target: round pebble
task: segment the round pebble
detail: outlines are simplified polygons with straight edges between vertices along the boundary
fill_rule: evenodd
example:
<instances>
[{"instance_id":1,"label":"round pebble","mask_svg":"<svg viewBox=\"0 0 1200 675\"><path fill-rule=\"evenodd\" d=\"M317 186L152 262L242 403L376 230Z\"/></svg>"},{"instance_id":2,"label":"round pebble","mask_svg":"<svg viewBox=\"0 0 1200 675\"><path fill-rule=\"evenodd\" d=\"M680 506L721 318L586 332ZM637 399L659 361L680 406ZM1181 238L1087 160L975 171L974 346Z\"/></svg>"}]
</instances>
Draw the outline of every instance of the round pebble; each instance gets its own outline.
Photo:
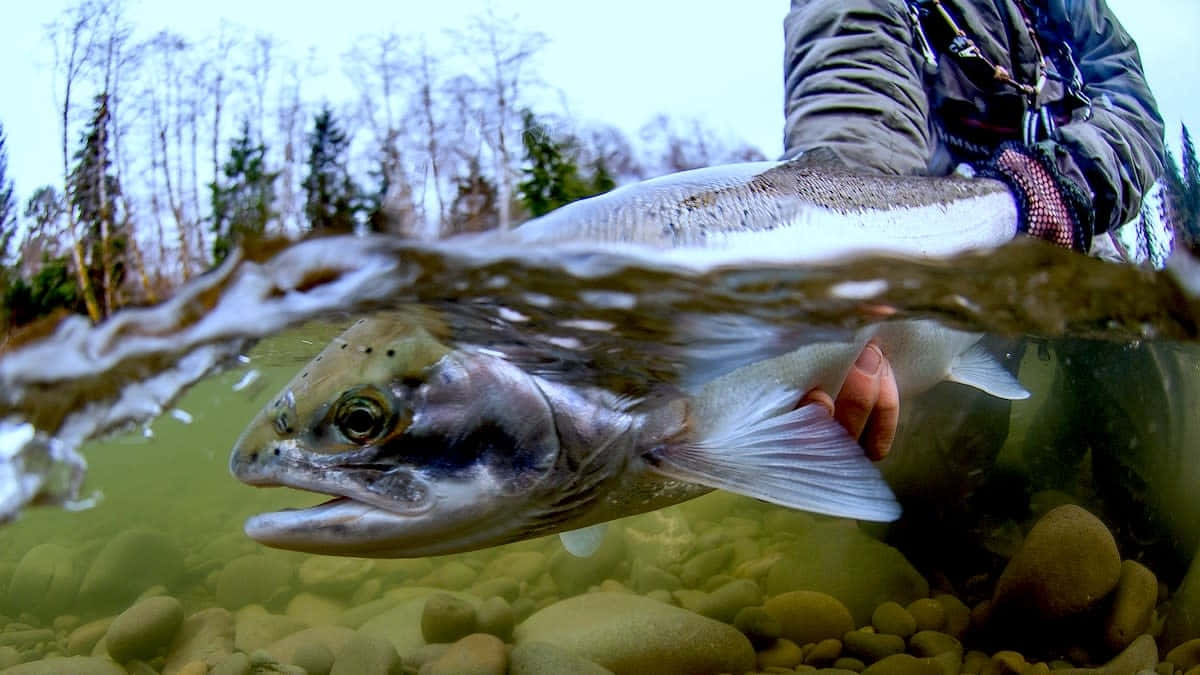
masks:
<instances>
[{"instance_id":1,"label":"round pebble","mask_svg":"<svg viewBox=\"0 0 1200 675\"><path fill-rule=\"evenodd\" d=\"M495 636L477 633L465 637L455 643L440 656L421 667L421 675L505 675L508 668L508 656L503 642Z\"/></svg>"},{"instance_id":2,"label":"round pebble","mask_svg":"<svg viewBox=\"0 0 1200 675\"><path fill-rule=\"evenodd\" d=\"M926 630L937 631L942 630L946 622L946 611L942 603L932 598L921 598L911 603L905 608L915 621L915 628L917 632Z\"/></svg>"},{"instance_id":3,"label":"round pebble","mask_svg":"<svg viewBox=\"0 0 1200 675\"><path fill-rule=\"evenodd\" d=\"M443 592L427 598L421 617L421 629L422 635L427 643L451 643L476 631L478 626L476 610L467 602Z\"/></svg>"},{"instance_id":4,"label":"round pebble","mask_svg":"<svg viewBox=\"0 0 1200 675\"><path fill-rule=\"evenodd\" d=\"M848 609L837 599L825 593L800 590L781 594L767 600L763 607L780 623L782 636L800 645L818 642L828 638L840 638L847 632L853 630L854 622Z\"/></svg>"},{"instance_id":5,"label":"round pebble","mask_svg":"<svg viewBox=\"0 0 1200 675\"><path fill-rule=\"evenodd\" d=\"M1152 620L1157 598L1158 582L1154 573L1141 564L1131 560L1127 560L1122 563L1120 576L1109 615L1106 620L1104 630L1104 638L1107 646L1114 652L1123 650L1136 638L1147 631Z\"/></svg>"},{"instance_id":6,"label":"round pebble","mask_svg":"<svg viewBox=\"0 0 1200 675\"><path fill-rule=\"evenodd\" d=\"M808 665L827 665L832 663L838 659L841 655L843 648L841 640L830 638L819 642L815 644L806 652L805 656L804 663Z\"/></svg>"},{"instance_id":7,"label":"round pebble","mask_svg":"<svg viewBox=\"0 0 1200 675\"><path fill-rule=\"evenodd\" d=\"M872 624L879 633L894 635L903 638L907 638L916 632L916 622L914 618L904 607L893 601L888 601L878 606L872 615Z\"/></svg>"},{"instance_id":8,"label":"round pebble","mask_svg":"<svg viewBox=\"0 0 1200 675\"><path fill-rule=\"evenodd\" d=\"M846 633L843 637L843 644L847 653L861 658L869 664L891 655L903 653L906 645L904 639L895 635L874 633L864 630L854 630Z\"/></svg>"},{"instance_id":9,"label":"round pebble","mask_svg":"<svg viewBox=\"0 0 1200 675\"><path fill-rule=\"evenodd\" d=\"M292 655L292 664L301 667L310 675L329 675L335 660L334 654L326 645L319 643L311 643L299 646Z\"/></svg>"},{"instance_id":10,"label":"round pebble","mask_svg":"<svg viewBox=\"0 0 1200 675\"><path fill-rule=\"evenodd\" d=\"M1196 666L1200 665L1200 638L1195 638L1179 645L1170 650L1163 659L1173 664L1178 668L1186 671Z\"/></svg>"},{"instance_id":11,"label":"round pebble","mask_svg":"<svg viewBox=\"0 0 1200 675\"><path fill-rule=\"evenodd\" d=\"M803 662L804 656L802 649L795 643L785 638L779 638L771 646L757 653L757 667L761 670L773 667L792 669Z\"/></svg>"},{"instance_id":12,"label":"round pebble","mask_svg":"<svg viewBox=\"0 0 1200 675\"><path fill-rule=\"evenodd\" d=\"M733 625L750 639L753 644L761 646L767 644L780 637L782 629L780 622L760 605L755 607L746 607L739 611L734 620Z\"/></svg>"},{"instance_id":13,"label":"round pebble","mask_svg":"<svg viewBox=\"0 0 1200 675\"><path fill-rule=\"evenodd\" d=\"M960 641L948 634L929 630L915 633L909 640L909 649L915 655L921 657L933 657L948 652L957 654L960 659L963 653L963 647Z\"/></svg>"},{"instance_id":14,"label":"round pebble","mask_svg":"<svg viewBox=\"0 0 1200 675\"><path fill-rule=\"evenodd\" d=\"M359 633L351 637L337 653L329 675L388 675L400 669L400 659L395 648L388 640L378 636Z\"/></svg>"},{"instance_id":15,"label":"round pebble","mask_svg":"<svg viewBox=\"0 0 1200 675\"><path fill-rule=\"evenodd\" d=\"M481 603L477 611L477 624L479 632L493 635L505 642L511 641L512 633L515 623L515 615L511 606L503 597L494 596Z\"/></svg>"},{"instance_id":16,"label":"round pebble","mask_svg":"<svg viewBox=\"0 0 1200 675\"><path fill-rule=\"evenodd\" d=\"M1116 587L1121 573L1121 559L1113 536L1099 519L1081 507L1065 505L1051 510L1034 525L998 580L992 604L994 617L996 611L1013 612L1019 617L1032 611L1038 619L1057 619L1081 612L1094 606Z\"/></svg>"},{"instance_id":17,"label":"round pebble","mask_svg":"<svg viewBox=\"0 0 1200 675\"><path fill-rule=\"evenodd\" d=\"M157 596L140 601L117 616L110 625L105 635L106 649L115 662L122 663L135 659L149 659L167 646L181 626L184 618L183 607L177 598L166 596Z\"/></svg>"},{"instance_id":18,"label":"round pebble","mask_svg":"<svg viewBox=\"0 0 1200 675\"><path fill-rule=\"evenodd\" d=\"M874 663L861 672L865 675L944 675L942 669L938 664L926 659L920 659L907 654L895 654L885 657Z\"/></svg>"},{"instance_id":19,"label":"round pebble","mask_svg":"<svg viewBox=\"0 0 1200 675\"><path fill-rule=\"evenodd\" d=\"M509 659L509 675L612 675L611 671L593 662L578 656L555 645L543 642L531 642L518 645L512 649Z\"/></svg>"}]
</instances>

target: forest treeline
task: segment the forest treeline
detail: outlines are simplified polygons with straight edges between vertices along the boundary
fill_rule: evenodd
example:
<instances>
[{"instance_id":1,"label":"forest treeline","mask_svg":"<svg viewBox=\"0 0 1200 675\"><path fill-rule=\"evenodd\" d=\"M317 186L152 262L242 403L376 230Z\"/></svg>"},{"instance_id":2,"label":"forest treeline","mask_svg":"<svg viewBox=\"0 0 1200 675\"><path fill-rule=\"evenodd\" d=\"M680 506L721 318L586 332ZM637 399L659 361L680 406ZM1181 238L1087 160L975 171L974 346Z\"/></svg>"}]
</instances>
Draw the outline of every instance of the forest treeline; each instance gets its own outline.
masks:
<instances>
[{"instance_id":1,"label":"forest treeline","mask_svg":"<svg viewBox=\"0 0 1200 675\"><path fill-rule=\"evenodd\" d=\"M721 136L693 119L655 116L632 138L613 126L580 122L543 102L563 98L537 72L546 37L488 9L434 46L427 37L390 31L356 37L335 63L300 62L273 36L224 25L217 34L195 41L165 30L137 40L122 0L79 0L45 29L54 57L54 93L60 130L61 181L17 192L7 168L6 133L22 133L0 125L0 321L5 331L56 311L86 313L96 322L122 306L159 301L177 284L218 264L243 237L371 230L426 238L505 227L630 180L702 166L764 158L758 149ZM1185 126L1180 161L1169 161L1165 207L1183 243L1200 250L1200 170L1194 144ZM321 69L340 72L352 85L354 100L329 100L309 84Z\"/></svg>"},{"instance_id":2,"label":"forest treeline","mask_svg":"<svg viewBox=\"0 0 1200 675\"><path fill-rule=\"evenodd\" d=\"M697 121L660 115L648 121L634 140L612 125L579 122L544 103L564 98L539 75L538 62L548 38L488 9L433 46L427 36L386 32L356 37L335 63L296 60L277 38L228 25L201 41L163 30L138 41L121 0L80 0L46 28L45 38L54 51L54 93L61 132L61 180L49 186L23 186L19 199L7 167L5 136L22 130L0 128L0 284L5 328L21 325L60 308L101 319L122 306L158 301L175 285L217 264L241 237L369 230L427 237L506 227L569 202L642 177L718 163L763 158L761 152L739 141L723 138ZM352 100L329 100L310 83L321 72L343 75L354 93Z\"/></svg>"}]
</instances>

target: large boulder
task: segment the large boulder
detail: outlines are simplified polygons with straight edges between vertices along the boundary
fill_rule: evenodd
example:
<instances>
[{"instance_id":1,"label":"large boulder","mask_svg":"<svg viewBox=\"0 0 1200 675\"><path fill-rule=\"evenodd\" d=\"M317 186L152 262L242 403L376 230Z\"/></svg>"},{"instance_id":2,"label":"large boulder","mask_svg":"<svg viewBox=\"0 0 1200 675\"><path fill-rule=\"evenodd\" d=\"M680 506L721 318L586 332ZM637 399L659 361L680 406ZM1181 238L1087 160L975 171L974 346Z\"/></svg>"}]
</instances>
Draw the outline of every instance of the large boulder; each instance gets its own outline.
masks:
<instances>
[{"instance_id":1,"label":"large boulder","mask_svg":"<svg viewBox=\"0 0 1200 675\"><path fill-rule=\"evenodd\" d=\"M898 550L866 535L852 523L843 521L826 521L811 526L798 535L793 543L785 547L783 554L770 568L765 579L765 595L776 596L790 591L803 590L822 592L836 598L848 608L857 626L868 624L875 608L889 600L905 605L929 595L929 584Z\"/></svg>"},{"instance_id":2,"label":"large boulder","mask_svg":"<svg viewBox=\"0 0 1200 675\"><path fill-rule=\"evenodd\" d=\"M617 673L656 673L660 675L699 675L752 670L755 665L755 652L746 636L731 626L658 601L626 593L598 592L568 598L541 609L516 627L514 634L516 645L542 641L557 646Z\"/></svg>"}]
</instances>

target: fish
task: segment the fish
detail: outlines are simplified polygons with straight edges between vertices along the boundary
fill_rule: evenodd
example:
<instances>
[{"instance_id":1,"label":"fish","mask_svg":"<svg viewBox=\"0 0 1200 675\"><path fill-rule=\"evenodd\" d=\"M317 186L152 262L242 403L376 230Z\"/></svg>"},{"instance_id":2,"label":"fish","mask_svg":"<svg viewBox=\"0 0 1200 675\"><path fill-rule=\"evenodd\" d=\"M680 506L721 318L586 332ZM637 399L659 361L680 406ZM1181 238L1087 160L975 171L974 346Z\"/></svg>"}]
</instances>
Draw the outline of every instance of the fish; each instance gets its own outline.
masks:
<instances>
[{"instance_id":1,"label":"fish","mask_svg":"<svg viewBox=\"0 0 1200 675\"><path fill-rule=\"evenodd\" d=\"M359 320L315 357L250 423L233 446L229 470L240 481L255 486L283 486L333 497L318 506L252 515L243 528L250 538L271 547L321 554L372 557L417 557L471 551L558 532L570 552L583 556L595 549L607 521L669 506L719 488L796 509L863 520L890 521L900 517L900 504L857 442L819 404L797 405L813 387L836 392L868 340L877 343L894 370L902 398L949 379L1010 400L1030 395L979 343L980 336L922 320L892 321L866 327L845 340L804 344L775 357L759 358L669 395L643 399L534 374L486 347L454 343L445 327L427 313L388 312ZM885 207L937 208L974 232L959 236L952 246L996 245L1015 236L1015 206L1009 221L979 213L981 202L1003 210L1008 189L957 179L890 179L816 170L812 164L795 162L686 172L574 204L497 237L536 243L591 241L669 250L720 248L757 256L765 241L797 238L802 228L818 234L835 223L882 233L875 245L912 254L936 247L921 233L948 228L900 213L883 217Z\"/></svg>"}]
</instances>

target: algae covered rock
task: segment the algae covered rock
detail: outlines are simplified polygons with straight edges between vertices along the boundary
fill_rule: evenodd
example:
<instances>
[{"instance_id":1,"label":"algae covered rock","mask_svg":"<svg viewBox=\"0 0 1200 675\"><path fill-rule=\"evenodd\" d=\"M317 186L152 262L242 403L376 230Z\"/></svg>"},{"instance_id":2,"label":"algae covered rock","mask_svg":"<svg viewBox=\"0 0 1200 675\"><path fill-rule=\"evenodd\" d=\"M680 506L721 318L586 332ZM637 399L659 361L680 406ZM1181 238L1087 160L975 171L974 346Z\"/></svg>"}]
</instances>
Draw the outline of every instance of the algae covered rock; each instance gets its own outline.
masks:
<instances>
[{"instance_id":1,"label":"algae covered rock","mask_svg":"<svg viewBox=\"0 0 1200 675\"><path fill-rule=\"evenodd\" d=\"M15 611L25 611L44 616L53 616L70 607L80 586L80 575L72 560L73 554L66 548L56 544L44 543L32 548L24 554L14 570L7 586L7 607Z\"/></svg>"},{"instance_id":2,"label":"algae covered rock","mask_svg":"<svg viewBox=\"0 0 1200 675\"><path fill-rule=\"evenodd\" d=\"M1197 555L1193 560L1182 582L1171 598L1163 630L1162 639L1164 648L1170 649L1184 642L1200 636L1200 555Z\"/></svg>"},{"instance_id":3,"label":"algae covered rock","mask_svg":"<svg viewBox=\"0 0 1200 675\"><path fill-rule=\"evenodd\" d=\"M929 594L929 584L898 550L868 536L851 523L832 521L816 524L806 529L785 548L783 556L771 566L765 581L765 594L772 596L795 590L819 591L838 598L849 610L857 626L868 623L875 608L889 600L905 605Z\"/></svg>"},{"instance_id":4,"label":"algae covered rock","mask_svg":"<svg viewBox=\"0 0 1200 675\"><path fill-rule=\"evenodd\" d=\"M426 601L421 617L421 629L424 640L428 643L451 643L476 631L478 621L475 607L469 602L445 593L439 593L429 597Z\"/></svg>"},{"instance_id":5,"label":"algae covered rock","mask_svg":"<svg viewBox=\"0 0 1200 675\"><path fill-rule=\"evenodd\" d=\"M184 614L181 602L167 595L148 598L138 602L117 616L110 625L105 636L105 647L115 662L122 663L135 659L148 659L167 646L183 623Z\"/></svg>"},{"instance_id":6,"label":"algae covered rock","mask_svg":"<svg viewBox=\"0 0 1200 675\"><path fill-rule=\"evenodd\" d=\"M73 657L54 657L17 665L4 670L4 675L126 675L126 670L110 660L96 657L71 656Z\"/></svg>"},{"instance_id":7,"label":"algae covered rock","mask_svg":"<svg viewBox=\"0 0 1200 675\"><path fill-rule=\"evenodd\" d=\"M399 668L400 658L390 642L379 636L358 634L352 636L342 644L341 648L335 651L336 655L330 675L388 675Z\"/></svg>"},{"instance_id":8,"label":"algae covered rock","mask_svg":"<svg viewBox=\"0 0 1200 675\"><path fill-rule=\"evenodd\" d=\"M1005 568L998 581L992 603L993 611L1005 613L1010 618L1032 616L1040 619L1053 620L1081 612L1093 607L1116 587L1121 573L1121 559L1113 536L1101 521L1083 508L1073 505L1065 505L1053 509L1037 521L1016 553Z\"/></svg>"},{"instance_id":9,"label":"algae covered rock","mask_svg":"<svg viewBox=\"0 0 1200 675\"><path fill-rule=\"evenodd\" d=\"M279 592L291 583L293 572L292 567L275 555L265 554L253 554L234 559L223 568L217 577L216 586L217 601L220 606L236 610L251 604L266 604L276 597Z\"/></svg>"},{"instance_id":10,"label":"algae covered rock","mask_svg":"<svg viewBox=\"0 0 1200 675\"><path fill-rule=\"evenodd\" d=\"M1154 573L1136 561L1126 560L1122 564L1120 577L1109 614L1105 623L1105 643L1114 652L1122 650L1140 635L1148 631L1152 620L1158 593L1158 582Z\"/></svg>"},{"instance_id":11,"label":"algae covered rock","mask_svg":"<svg viewBox=\"0 0 1200 675\"><path fill-rule=\"evenodd\" d=\"M568 673L575 675L612 675L612 671L557 646L541 642L529 642L515 646L511 652L509 666L509 675L560 675Z\"/></svg>"},{"instance_id":12,"label":"algae covered rock","mask_svg":"<svg viewBox=\"0 0 1200 675\"><path fill-rule=\"evenodd\" d=\"M770 598L764 605L765 611L779 623L779 636L801 645L818 642L830 638L841 639L844 634L854 629L854 621L848 609L836 598L830 595L814 591L793 591Z\"/></svg>"},{"instance_id":13,"label":"algae covered rock","mask_svg":"<svg viewBox=\"0 0 1200 675\"><path fill-rule=\"evenodd\" d=\"M494 636L480 633L476 633L465 637L455 642L442 654L435 659L425 664L421 669L422 675L505 675L508 669L508 656L503 642Z\"/></svg>"},{"instance_id":14,"label":"algae covered rock","mask_svg":"<svg viewBox=\"0 0 1200 675\"><path fill-rule=\"evenodd\" d=\"M740 673L755 668L755 653L749 641L741 632L726 624L650 599L626 593L598 592L567 598L538 611L515 628L514 635L517 646L532 642L544 642L552 644L618 673L643 673L704 675L728 672Z\"/></svg>"},{"instance_id":15,"label":"algae covered rock","mask_svg":"<svg viewBox=\"0 0 1200 675\"><path fill-rule=\"evenodd\" d=\"M79 592L80 606L115 609L126 607L147 589L156 585L172 587L184 572L184 560L182 552L169 538L158 532L145 529L132 529L118 534L100 550L83 579Z\"/></svg>"},{"instance_id":16,"label":"algae covered rock","mask_svg":"<svg viewBox=\"0 0 1200 675\"><path fill-rule=\"evenodd\" d=\"M194 613L185 619L168 649L163 675L175 675L192 663L201 661L211 668L225 660L233 652L234 632L234 621L231 612L221 608L211 608Z\"/></svg>"}]
</instances>

